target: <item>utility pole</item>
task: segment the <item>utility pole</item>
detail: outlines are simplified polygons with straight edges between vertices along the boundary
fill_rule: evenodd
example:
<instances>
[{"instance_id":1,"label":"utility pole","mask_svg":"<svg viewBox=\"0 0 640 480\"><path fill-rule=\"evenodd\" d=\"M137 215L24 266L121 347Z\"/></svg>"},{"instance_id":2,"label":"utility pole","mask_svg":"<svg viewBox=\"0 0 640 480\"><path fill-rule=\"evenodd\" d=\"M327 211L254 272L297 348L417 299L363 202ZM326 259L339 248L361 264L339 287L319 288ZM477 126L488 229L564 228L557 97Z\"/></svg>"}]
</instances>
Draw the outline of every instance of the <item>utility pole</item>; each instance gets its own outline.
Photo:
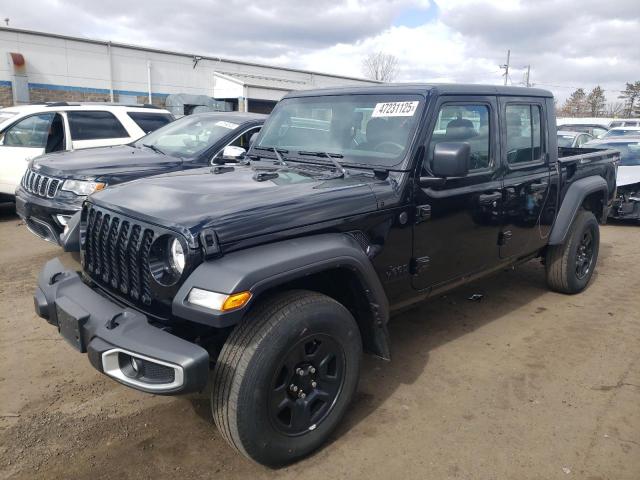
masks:
<instances>
[{"instance_id":1,"label":"utility pole","mask_svg":"<svg viewBox=\"0 0 640 480\"><path fill-rule=\"evenodd\" d=\"M530 65L528 65L527 67L526 78L526 82L525 80L526 87L531 87L530 80Z\"/></svg>"},{"instance_id":2,"label":"utility pole","mask_svg":"<svg viewBox=\"0 0 640 480\"><path fill-rule=\"evenodd\" d=\"M507 59L506 64L500 66L500 68L505 70L505 73L503 74L504 78L504 85L506 86L508 82L509 69L510 59L510 50L508 50L507 55Z\"/></svg>"}]
</instances>

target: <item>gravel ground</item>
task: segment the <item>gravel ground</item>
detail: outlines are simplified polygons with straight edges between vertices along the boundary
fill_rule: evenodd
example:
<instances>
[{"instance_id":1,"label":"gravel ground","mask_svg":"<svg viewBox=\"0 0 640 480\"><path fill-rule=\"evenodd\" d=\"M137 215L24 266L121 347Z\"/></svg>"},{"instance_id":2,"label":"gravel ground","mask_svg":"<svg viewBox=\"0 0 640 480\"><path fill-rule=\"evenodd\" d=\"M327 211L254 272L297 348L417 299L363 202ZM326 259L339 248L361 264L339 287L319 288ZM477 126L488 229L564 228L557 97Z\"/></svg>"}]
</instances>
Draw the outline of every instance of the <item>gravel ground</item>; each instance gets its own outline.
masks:
<instances>
[{"instance_id":1,"label":"gravel ground","mask_svg":"<svg viewBox=\"0 0 640 480\"><path fill-rule=\"evenodd\" d=\"M32 294L37 274L46 260L61 255L60 249L29 234L8 204L0 208L0 478L98 478L142 479L184 478L265 479L336 478L497 479L640 479L640 335L638 283L640 276L640 227L621 224L603 226L601 252L596 276L587 291L577 296L564 296L547 291L543 270L538 261L475 283L399 315L391 324L393 362L387 363L366 357L357 399L330 443L310 458L276 472L257 465L236 454L224 442L212 423L207 393L175 398L142 394L120 386L95 372L84 357L71 350L51 326L33 314ZM467 300L473 292L485 295L481 301ZM72 258L63 256L64 263L74 265Z\"/></svg>"}]
</instances>

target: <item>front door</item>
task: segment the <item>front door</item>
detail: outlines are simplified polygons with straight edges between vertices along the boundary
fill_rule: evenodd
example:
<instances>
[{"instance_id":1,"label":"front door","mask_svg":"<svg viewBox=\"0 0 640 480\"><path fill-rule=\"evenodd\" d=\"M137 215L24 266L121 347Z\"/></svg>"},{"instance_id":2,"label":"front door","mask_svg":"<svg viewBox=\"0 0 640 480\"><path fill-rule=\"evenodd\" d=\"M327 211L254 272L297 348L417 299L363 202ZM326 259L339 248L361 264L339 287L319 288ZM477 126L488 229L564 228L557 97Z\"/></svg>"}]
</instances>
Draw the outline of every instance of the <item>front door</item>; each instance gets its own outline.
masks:
<instances>
[{"instance_id":1,"label":"front door","mask_svg":"<svg viewBox=\"0 0 640 480\"><path fill-rule=\"evenodd\" d=\"M443 185L422 187L416 182L414 197L416 206L416 222L414 230L412 269L412 285L419 290L436 288L494 266L499 262L498 239L502 221L502 177L498 128L498 105L495 97L441 97L436 107L436 114L428 136L420 176L431 176L430 165L436 143L442 142L468 142L471 148L471 157L469 175L459 178L448 178Z\"/></svg>"},{"instance_id":2,"label":"front door","mask_svg":"<svg viewBox=\"0 0 640 480\"><path fill-rule=\"evenodd\" d=\"M544 99L526 98L502 98L501 102L502 116L502 132L505 146L503 156L505 167L503 194L505 203L504 216L505 224L501 234L500 257L504 259L523 256L533 252L545 244L555 212L556 189L551 184L551 169L548 159L548 136L557 134L545 130L546 106Z\"/></svg>"}]
</instances>

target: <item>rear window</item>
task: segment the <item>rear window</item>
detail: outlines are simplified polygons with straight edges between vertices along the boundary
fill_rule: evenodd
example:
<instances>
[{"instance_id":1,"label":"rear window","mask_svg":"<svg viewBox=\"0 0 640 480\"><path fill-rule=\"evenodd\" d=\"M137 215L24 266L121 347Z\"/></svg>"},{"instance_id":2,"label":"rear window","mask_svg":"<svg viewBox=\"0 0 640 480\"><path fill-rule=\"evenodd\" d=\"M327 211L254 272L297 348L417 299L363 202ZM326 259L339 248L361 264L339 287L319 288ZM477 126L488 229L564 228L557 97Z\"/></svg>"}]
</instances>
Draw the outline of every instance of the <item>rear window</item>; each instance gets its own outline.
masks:
<instances>
[{"instance_id":1,"label":"rear window","mask_svg":"<svg viewBox=\"0 0 640 480\"><path fill-rule=\"evenodd\" d=\"M168 114L140 112L128 112L127 115L147 134L173 121L172 116Z\"/></svg>"},{"instance_id":2,"label":"rear window","mask_svg":"<svg viewBox=\"0 0 640 480\"><path fill-rule=\"evenodd\" d=\"M72 140L92 140L118 138L129 137L129 134L120 122L112 113L105 111L71 111L67 112Z\"/></svg>"}]
</instances>

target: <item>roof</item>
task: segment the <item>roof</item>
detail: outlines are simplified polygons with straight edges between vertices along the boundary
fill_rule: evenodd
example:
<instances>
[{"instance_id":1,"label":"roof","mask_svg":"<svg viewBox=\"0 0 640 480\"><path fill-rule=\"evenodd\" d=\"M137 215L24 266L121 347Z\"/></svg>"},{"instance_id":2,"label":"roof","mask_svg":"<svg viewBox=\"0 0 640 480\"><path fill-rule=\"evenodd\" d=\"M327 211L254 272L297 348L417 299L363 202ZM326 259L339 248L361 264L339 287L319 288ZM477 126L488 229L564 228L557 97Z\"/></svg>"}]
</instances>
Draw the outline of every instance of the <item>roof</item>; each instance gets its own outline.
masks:
<instances>
[{"instance_id":1,"label":"roof","mask_svg":"<svg viewBox=\"0 0 640 480\"><path fill-rule=\"evenodd\" d=\"M611 137L600 138L588 141L588 145L612 144L621 143L619 144L634 143L640 143L640 132L639 135L630 135Z\"/></svg>"},{"instance_id":2,"label":"roof","mask_svg":"<svg viewBox=\"0 0 640 480\"><path fill-rule=\"evenodd\" d=\"M114 47L157 53L181 56L192 58L197 57L203 59L240 65L253 66L314 75L321 75L326 77L364 82L368 82L372 84L379 83L379 81L362 78L325 73L287 67L283 67L244 61L199 53L180 52L147 47L95 39L78 37L26 29L21 29L10 27L0 27L0 31L6 31L16 33L38 35L53 38L83 42Z\"/></svg>"},{"instance_id":3,"label":"roof","mask_svg":"<svg viewBox=\"0 0 640 480\"><path fill-rule=\"evenodd\" d=\"M269 116L265 114L254 113L248 112L233 112L209 112L195 113L189 116L192 117L196 116L211 117L219 117L223 119L231 120L237 123L242 123L256 121L263 121Z\"/></svg>"},{"instance_id":4,"label":"roof","mask_svg":"<svg viewBox=\"0 0 640 480\"><path fill-rule=\"evenodd\" d=\"M586 133L578 131L574 131L558 130L557 133L557 135L566 136L570 136L574 137L580 135L585 135Z\"/></svg>"},{"instance_id":5,"label":"roof","mask_svg":"<svg viewBox=\"0 0 640 480\"><path fill-rule=\"evenodd\" d=\"M77 102L70 103L64 102L50 102L48 103L43 103L19 105L3 108L0 111L19 113L44 112L49 110L56 111L91 110L104 110L106 111L123 109L132 112L161 113L170 113L168 110L153 106L119 104L103 102Z\"/></svg>"},{"instance_id":6,"label":"roof","mask_svg":"<svg viewBox=\"0 0 640 480\"><path fill-rule=\"evenodd\" d=\"M458 95L488 95L540 97L553 98L553 94L546 90L533 88L475 84L447 84L425 83L389 83L387 84L328 88L291 92L284 98L333 95L356 94L413 94Z\"/></svg>"}]
</instances>

